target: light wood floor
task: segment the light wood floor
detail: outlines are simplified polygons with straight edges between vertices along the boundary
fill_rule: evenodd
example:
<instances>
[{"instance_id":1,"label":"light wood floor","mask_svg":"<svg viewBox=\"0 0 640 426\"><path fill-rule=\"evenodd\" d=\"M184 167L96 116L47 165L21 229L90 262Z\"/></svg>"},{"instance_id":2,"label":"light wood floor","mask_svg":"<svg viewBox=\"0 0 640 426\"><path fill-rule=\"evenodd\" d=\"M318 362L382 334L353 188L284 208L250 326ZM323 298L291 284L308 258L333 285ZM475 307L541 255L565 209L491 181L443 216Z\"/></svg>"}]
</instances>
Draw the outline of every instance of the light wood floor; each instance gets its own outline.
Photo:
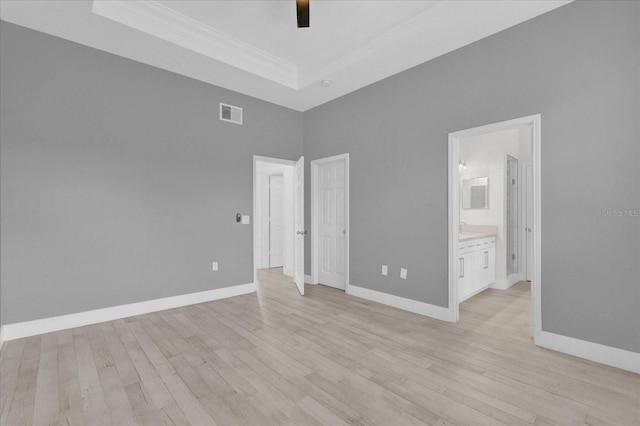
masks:
<instances>
[{"instance_id":1,"label":"light wood floor","mask_svg":"<svg viewBox=\"0 0 640 426\"><path fill-rule=\"evenodd\" d=\"M640 424L640 376L535 347L529 335L529 284L521 282L507 291L488 290L462 304L460 323L453 325L345 295L340 291L322 286L307 286L305 298L276 269L259 273L259 292L252 294L8 342L1 350L1 424L9 426L28 424L101 424L284 425L352 424L361 425L487 425L491 424L524 425Z\"/></svg>"}]
</instances>

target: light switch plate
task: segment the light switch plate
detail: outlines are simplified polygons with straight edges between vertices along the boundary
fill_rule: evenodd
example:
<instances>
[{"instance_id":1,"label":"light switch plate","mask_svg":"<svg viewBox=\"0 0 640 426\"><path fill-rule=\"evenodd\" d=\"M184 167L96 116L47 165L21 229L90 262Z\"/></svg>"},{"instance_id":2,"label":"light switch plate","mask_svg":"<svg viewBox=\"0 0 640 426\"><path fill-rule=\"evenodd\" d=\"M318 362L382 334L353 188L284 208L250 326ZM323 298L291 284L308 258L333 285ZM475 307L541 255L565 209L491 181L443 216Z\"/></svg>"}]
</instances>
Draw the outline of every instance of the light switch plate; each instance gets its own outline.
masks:
<instances>
[{"instance_id":1,"label":"light switch plate","mask_svg":"<svg viewBox=\"0 0 640 426\"><path fill-rule=\"evenodd\" d=\"M400 271L400 278L403 279L407 280L407 269L403 268L401 268Z\"/></svg>"},{"instance_id":2,"label":"light switch plate","mask_svg":"<svg viewBox=\"0 0 640 426\"><path fill-rule=\"evenodd\" d=\"M386 265L382 265L381 272L381 274L385 276L388 275L388 266Z\"/></svg>"},{"instance_id":3,"label":"light switch plate","mask_svg":"<svg viewBox=\"0 0 640 426\"><path fill-rule=\"evenodd\" d=\"M250 224L250 216L248 215L242 215L241 219L241 223L244 224Z\"/></svg>"},{"instance_id":4,"label":"light switch plate","mask_svg":"<svg viewBox=\"0 0 640 426\"><path fill-rule=\"evenodd\" d=\"M218 262L212 262L212 271L217 271L218 269Z\"/></svg>"}]
</instances>

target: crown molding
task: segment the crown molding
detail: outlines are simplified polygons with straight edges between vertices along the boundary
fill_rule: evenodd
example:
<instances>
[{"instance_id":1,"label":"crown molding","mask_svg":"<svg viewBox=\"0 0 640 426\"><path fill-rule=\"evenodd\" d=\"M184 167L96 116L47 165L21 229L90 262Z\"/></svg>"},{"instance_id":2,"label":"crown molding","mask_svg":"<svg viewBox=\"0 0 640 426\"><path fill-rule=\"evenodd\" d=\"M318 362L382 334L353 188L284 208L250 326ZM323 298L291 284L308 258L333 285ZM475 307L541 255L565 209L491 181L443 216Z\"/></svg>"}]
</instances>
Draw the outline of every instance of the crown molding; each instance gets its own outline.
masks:
<instances>
[{"instance_id":1,"label":"crown molding","mask_svg":"<svg viewBox=\"0 0 640 426\"><path fill-rule=\"evenodd\" d=\"M299 89L298 66L243 41L177 12L154 1L98 0L94 0L91 12L95 14L143 32L214 59L241 69L295 90Z\"/></svg>"},{"instance_id":2,"label":"crown molding","mask_svg":"<svg viewBox=\"0 0 640 426\"><path fill-rule=\"evenodd\" d=\"M413 5L408 8L392 8L389 16L369 15L370 21L361 21L349 37L333 38L303 57L289 46L289 57L269 51L270 40L259 47L243 40L240 29L236 35L227 34L214 24L201 22L205 13L214 13L215 8L199 8L197 3L181 12L159 1L88 0L84 1L51 0L47 1L0 1L0 19L21 26L201 81L259 99L299 111L306 111L381 80L569 3L574 0L520 1L505 2L498 0L438 0L400 3ZM324 79L333 81L332 86L323 86L319 83ZM216 22L225 16L213 16L209 21ZM332 34L330 28L317 34ZM243 19L234 15L231 19Z\"/></svg>"}]
</instances>

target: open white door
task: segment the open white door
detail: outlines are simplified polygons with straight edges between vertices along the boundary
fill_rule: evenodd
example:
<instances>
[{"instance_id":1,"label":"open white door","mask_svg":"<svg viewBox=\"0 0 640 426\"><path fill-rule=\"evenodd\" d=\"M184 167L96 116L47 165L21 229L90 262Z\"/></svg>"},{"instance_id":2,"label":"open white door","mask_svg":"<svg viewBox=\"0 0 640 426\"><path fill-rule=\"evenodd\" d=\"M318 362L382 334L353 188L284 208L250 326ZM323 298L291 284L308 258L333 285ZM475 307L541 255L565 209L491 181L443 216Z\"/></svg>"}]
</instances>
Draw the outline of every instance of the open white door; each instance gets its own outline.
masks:
<instances>
[{"instance_id":1,"label":"open white door","mask_svg":"<svg viewBox=\"0 0 640 426\"><path fill-rule=\"evenodd\" d=\"M531 163L525 165L525 239L526 243L525 258L525 280L532 281L533 273L533 234L532 230L533 226L533 207L532 203L533 197L533 168Z\"/></svg>"},{"instance_id":2,"label":"open white door","mask_svg":"<svg viewBox=\"0 0 640 426\"><path fill-rule=\"evenodd\" d=\"M294 212L295 234L294 263L294 280L298 288L301 295L304 295L304 237L306 233L304 229L304 157L300 157L294 168Z\"/></svg>"}]
</instances>

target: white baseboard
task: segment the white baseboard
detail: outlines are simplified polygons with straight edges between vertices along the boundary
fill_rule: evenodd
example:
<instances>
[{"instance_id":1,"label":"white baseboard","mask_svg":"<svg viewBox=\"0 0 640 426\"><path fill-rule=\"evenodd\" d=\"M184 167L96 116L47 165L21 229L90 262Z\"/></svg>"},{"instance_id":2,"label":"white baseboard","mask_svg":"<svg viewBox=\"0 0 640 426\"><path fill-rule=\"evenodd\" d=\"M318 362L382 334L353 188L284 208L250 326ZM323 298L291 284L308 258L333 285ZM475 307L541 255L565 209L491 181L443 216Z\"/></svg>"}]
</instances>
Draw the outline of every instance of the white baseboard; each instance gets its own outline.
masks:
<instances>
[{"instance_id":1,"label":"white baseboard","mask_svg":"<svg viewBox=\"0 0 640 426\"><path fill-rule=\"evenodd\" d=\"M351 284L346 288L349 295L369 300L404 310L444 321L448 321L450 316L448 308L438 306L381 292L360 287Z\"/></svg>"},{"instance_id":2,"label":"white baseboard","mask_svg":"<svg viewBox=\"0 0 640 426\"><path fill-rule=\"evenodd\" d=\"M506 279L493 281L495 282L488 286L493 289L506 290L518 282L521 281L521 275L519 274L510 274Z\"/></svg>"},{"instance_id":3,"label":"white baseboard","mask_svg":"<svg viewBox=\"0 0 640 426\"><path fill-rule=\"evenodd\" d=\"M140 302L65 315L17 323L2 325L3 340L9 341L20 338L93 324L169 309L251 293L256 291L256 283L250 283L217 289Z\"/></svg>"},{"instance_id":4,"label":"white baseboard","mask_svg":"<svg viewBox=\"0 0 640 426\"><path fill-rule=\"evenodd\" d=\"M0 326L0 350L2 347L3 343L5 339L4 338L4 326Z\"/></svg>"},{"instance_id":5,"label":"white baseboard","mask_svg":"<svg viewBox=\"0 0 640 426\"><path fill-rule=\"evenodd\" d=\"M640 353L633 352L565 336L543 331L534 337L537 346L557 351L603 364L638 373L640 373Z\"/></svg>"},{"instance_id":6,"label":"white baseboard","mask_svg":"<svg viewBox=\"0 0 640 426\"><path fill-rule=\"evenodd\" d=\"M316 285L319 283L316 281L314 281L312 275L309 275L305 274L304 277L304 282L307 284Z\"/></svg>"}]
</instances>

